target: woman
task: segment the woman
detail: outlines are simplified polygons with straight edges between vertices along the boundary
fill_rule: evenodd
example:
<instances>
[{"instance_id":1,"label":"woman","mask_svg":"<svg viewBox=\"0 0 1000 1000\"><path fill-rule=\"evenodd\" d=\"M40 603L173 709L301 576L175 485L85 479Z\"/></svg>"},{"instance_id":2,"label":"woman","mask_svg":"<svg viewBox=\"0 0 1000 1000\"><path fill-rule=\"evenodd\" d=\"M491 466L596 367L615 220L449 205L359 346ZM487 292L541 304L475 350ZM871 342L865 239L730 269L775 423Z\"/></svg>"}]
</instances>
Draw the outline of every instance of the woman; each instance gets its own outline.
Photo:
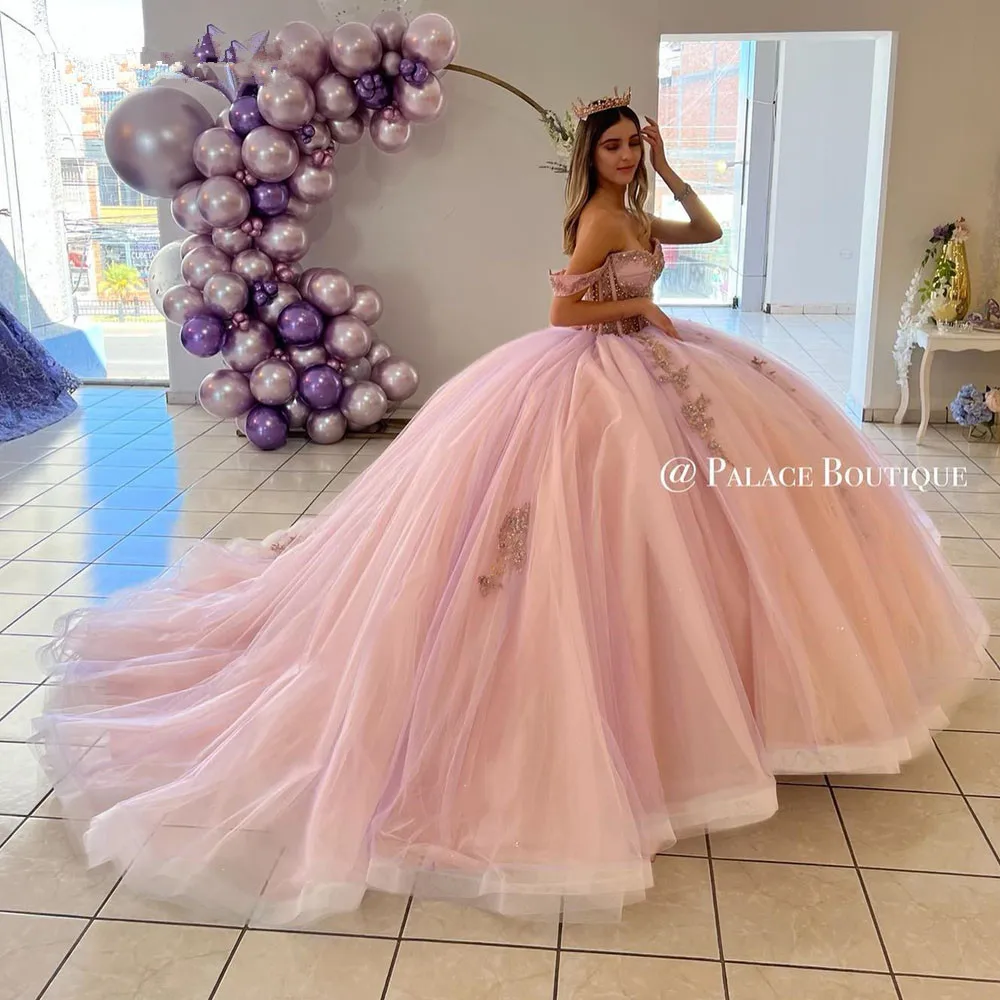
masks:
<instances>
[{"instance_id":1,"label":"woman","mask_svg":"<svg viewBox=\"0 0 1000 1000\"><path fill-rule=\"evenodd\" d=\"M830 455L850 466L878 466L879 457L839 409L805 379L744 341L667 317L648 297L663 262L659 243L716 240L719 224L666 164L658 132L613 98L583 109L568 183L567 270L554 275L553 326L505 343L441 387L379 459L319 519L258 546L202 544L167 578L70 618L54 647L63 672L37 736L67 814L85 820L84 846L91 863L113 862L138 889L288 926L359 906L367 888L461 899L513 916L616 916L651 885L651 855L686 834L765 820L776 808L774 774L858 770L894 772L922 746L959 683L979 670L987 627L942 556L922 512L899 486L748 488L704 479L726 461L744 470L820 465ZM691 218L686 225L648 218L642 142ZM699 479L692 485L660 470L687 456Z\"/></svg>"}]
</instances>

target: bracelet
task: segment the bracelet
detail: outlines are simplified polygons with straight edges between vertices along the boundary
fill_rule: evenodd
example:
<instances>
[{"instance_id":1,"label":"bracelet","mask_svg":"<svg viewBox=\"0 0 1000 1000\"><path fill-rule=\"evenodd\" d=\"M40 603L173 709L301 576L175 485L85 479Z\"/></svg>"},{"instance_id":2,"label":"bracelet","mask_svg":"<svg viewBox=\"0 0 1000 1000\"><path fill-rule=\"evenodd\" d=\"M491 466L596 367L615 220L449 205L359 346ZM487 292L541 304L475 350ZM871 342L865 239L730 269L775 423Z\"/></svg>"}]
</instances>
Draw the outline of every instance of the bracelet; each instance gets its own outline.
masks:
<instances>
[{"instance_id":1,"label":"bracelet","mask_svg":"<svg viewBox=\"0 0 1000 1000\"><path fill-rule=\"evenodd\" d=\"M690 183L685 183L684 187L680 193L675 196L675 202L682 202L693 194L695 193Z\"/></svg>"}]
</instances>

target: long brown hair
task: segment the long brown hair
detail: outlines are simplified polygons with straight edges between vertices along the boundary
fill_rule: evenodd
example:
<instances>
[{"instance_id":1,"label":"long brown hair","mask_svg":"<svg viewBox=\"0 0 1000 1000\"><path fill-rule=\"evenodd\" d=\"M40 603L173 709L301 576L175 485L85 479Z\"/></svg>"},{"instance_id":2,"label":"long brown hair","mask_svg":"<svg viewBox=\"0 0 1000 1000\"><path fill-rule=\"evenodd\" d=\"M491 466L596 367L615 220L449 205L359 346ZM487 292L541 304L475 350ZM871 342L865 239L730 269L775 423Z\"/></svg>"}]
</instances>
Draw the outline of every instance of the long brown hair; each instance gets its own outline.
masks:
<instances>
[{"instance_id":1,"label":"long brown hair","mask_svg":"<svg viewBox=\"0 0 1000 1000\"><path fill-rule=\"evenodd\" d=\"M641 133L642 127L637 114L629 107L625 106L595 113L578 123L565 191L566 207L563 230L563 250L569 256L575 249L580 218L584 208L598 189L598 177L594 162L597 145L605 132L624 117L632 122ZM650 218L645 208L649 187L644 148L642 149L639 165L626 193L626 209L639 221L641 239L647 242L651 229Z\"/></svg>"}]
</instances>

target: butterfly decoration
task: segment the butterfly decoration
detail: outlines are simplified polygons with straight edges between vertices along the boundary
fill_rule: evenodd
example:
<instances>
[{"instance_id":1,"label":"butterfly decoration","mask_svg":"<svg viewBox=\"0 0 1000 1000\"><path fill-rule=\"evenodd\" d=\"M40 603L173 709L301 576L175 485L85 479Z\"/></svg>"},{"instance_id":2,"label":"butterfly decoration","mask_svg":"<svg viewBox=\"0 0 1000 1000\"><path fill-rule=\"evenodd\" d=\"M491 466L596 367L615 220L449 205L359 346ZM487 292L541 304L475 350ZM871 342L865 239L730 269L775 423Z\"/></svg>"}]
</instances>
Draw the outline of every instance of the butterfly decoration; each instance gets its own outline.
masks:
<instances>
[{"instance_id":1,"label":"butterfly decoration","mask_svg":"<svg viewBox=\"0 0 1000 1000\"><path fill-rule=\"evenodd\" d=\"M994 329L1000 328L1000 302L991 298L988 301L983 312L973 312L968 314L967 321L970 325Z\"/></svg>"}]
</instances>

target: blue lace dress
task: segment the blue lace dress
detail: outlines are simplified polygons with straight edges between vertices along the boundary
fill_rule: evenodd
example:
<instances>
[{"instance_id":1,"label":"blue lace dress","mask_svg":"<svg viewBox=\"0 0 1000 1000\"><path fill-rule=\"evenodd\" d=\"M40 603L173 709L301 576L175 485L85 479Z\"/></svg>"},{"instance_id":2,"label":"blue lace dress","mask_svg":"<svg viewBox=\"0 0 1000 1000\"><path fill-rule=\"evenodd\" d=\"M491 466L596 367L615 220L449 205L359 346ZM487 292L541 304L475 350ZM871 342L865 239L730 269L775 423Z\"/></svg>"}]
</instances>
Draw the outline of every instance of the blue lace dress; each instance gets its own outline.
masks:
<instances>
[{"instance_id":1,"label":"blue lace dress","mask_svg":"<svg viewBox=\"0 0 1000 1000\"><path fill-rule=\"evenodd\" d=\"M46 350L4 306L0 303L0 443L26 435L56 422L74 411L77 405L70 394L80 385L79 381L50 356Z\"/></svg>"}]
</instances>

